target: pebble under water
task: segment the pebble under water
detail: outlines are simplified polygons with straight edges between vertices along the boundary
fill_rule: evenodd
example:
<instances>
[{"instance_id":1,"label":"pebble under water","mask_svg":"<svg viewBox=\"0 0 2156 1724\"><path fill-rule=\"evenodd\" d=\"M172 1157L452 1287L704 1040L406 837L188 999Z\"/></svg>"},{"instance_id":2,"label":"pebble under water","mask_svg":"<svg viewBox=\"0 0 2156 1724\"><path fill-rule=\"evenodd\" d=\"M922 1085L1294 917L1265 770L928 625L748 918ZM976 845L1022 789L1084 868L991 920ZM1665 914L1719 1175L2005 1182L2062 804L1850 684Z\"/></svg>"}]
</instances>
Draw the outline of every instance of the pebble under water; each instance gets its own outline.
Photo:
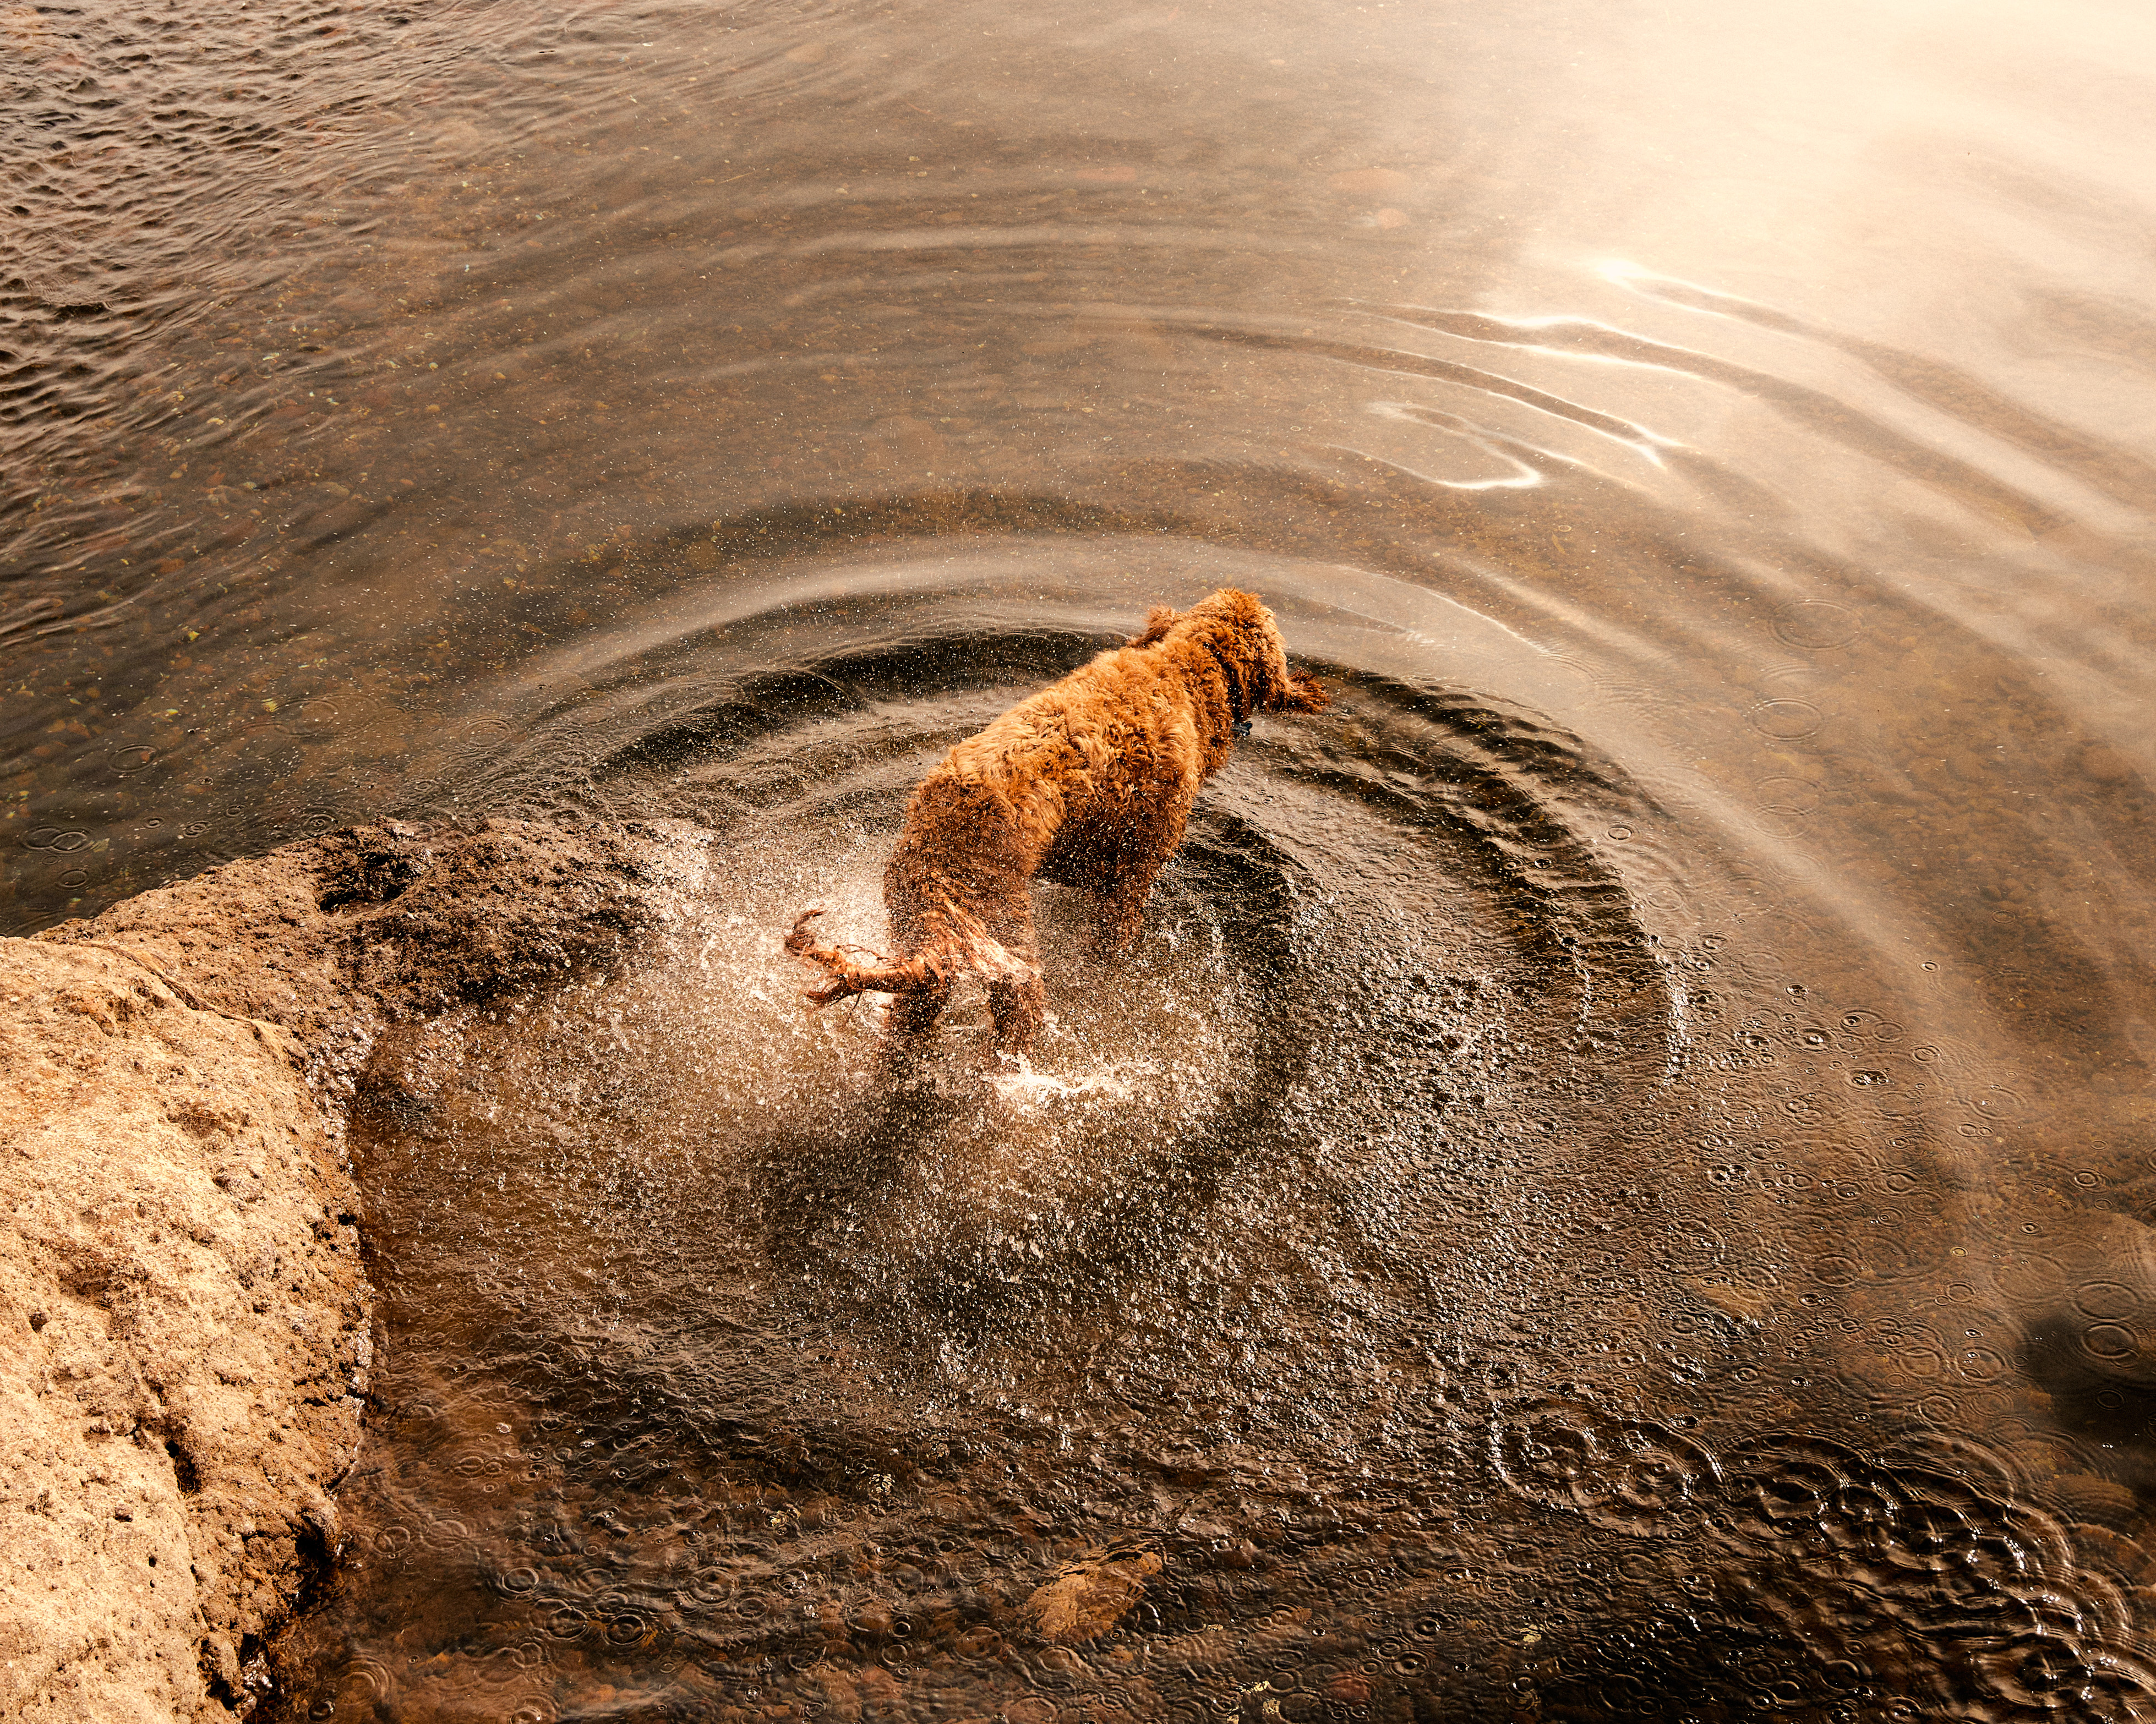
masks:
<instances>
[{"instance_id":1,"label":"pebble under water","mask_svg":"<svg viewBox=\"0 0 2156 1724\"><path fill-rule=\"evenodd\" d=\"M357 1074L351 1128L382 1312L365 1455L341 1489L338 1559L264 1665L264 1718L511 1721L1798 1720L2118 1721L2156 1716L2156 1159L2151 1159L2151 784L2149 154L2156 28L2102 7L1663 8L901 4L547 8L498 5L0 13L30 126L0 142L23 214L0 280L0 639L8 652L0 908L23 931L236 855L355 821L556 815L634 823L684 859L660 932L558 989L400 1026ZM1127 962L1095 960L1084 899L1040 889L1053 1030L1024 1065L992 1054L983 1001L961 998L919 1082L889 1082L874 1001L814 1012L778 937L812 900L846 940L884 942L879 882L909 788L947 746L1140 623L1225 583L1261 593L1335 704L1320 717L1264 717L1207 792ZM1070 1571L1123 1576L1112 1623L1064 1644L1029 1602Z\"/></svg>"}]
</instances>

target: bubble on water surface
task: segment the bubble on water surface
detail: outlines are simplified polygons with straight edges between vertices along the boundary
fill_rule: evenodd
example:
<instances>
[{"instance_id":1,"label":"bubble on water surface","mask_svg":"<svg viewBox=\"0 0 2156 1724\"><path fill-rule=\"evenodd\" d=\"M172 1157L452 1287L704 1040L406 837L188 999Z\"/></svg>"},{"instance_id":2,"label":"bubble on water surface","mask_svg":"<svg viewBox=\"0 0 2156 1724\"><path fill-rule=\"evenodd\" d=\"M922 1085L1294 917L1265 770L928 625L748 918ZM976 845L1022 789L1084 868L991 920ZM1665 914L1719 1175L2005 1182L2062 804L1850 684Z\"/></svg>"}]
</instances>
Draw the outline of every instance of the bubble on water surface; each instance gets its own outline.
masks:
<instances>
[{"instance_id":1,"label":"bubble on water surface","mask_svg":"<svg viewBox=\"0 0 2156 1724\"><path fill-rule=\"evenodd\" d=\"M1817 706L1804 700L1784 698L1758 703L1747 716L1748 722L1763 735L1779 740L1800 740L1815 735L1825 722L1824 716Z\"/></svg>"},{"instance_id":2,"label":"bubble on water surface","mask_svg":"<svg viewBox=\"0 0 2156 1724\"><path fill-rule=\"evenodd\" d=\"M1775 634L1789 644L1810 649L1825 649L1845 646L1856 637L1861 627L1858 618L1848 608L1826 600L1806 601L1785 609L1775 620Z\"/></svg>"}]
</instances>

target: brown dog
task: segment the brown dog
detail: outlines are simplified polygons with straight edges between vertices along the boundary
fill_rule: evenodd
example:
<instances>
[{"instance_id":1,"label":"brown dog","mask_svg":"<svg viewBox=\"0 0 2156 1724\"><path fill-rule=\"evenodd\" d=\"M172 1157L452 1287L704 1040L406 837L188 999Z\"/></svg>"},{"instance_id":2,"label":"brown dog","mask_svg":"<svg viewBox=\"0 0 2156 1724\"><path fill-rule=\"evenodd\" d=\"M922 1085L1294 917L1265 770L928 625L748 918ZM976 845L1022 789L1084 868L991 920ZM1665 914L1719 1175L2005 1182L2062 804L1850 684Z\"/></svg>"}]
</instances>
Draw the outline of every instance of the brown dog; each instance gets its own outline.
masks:
<instances>
[{"instance_id":1,"label":"brown dog","mask_svg":"<svg viewBox=\"0 0 2156 1724\"><path fill-rule=\"evenodd\" d=\"M1025 700L952 750L914 791L883 890L899 956L863 964L834 946L817 944L810 924L822 909L804 910L785 940L786 950L820 964L832 979L807 995L820 1005L865 991L892 993L891 1033L902 1042L921 1038L934 1024L957 976L973 973L987 981L999 1050L1028 1049L1042 1026L1044 997L1029 887L1034 877L1091 890L1101 900L1104 951L1119 953L1133 942L1157 875L1180 844L1197 793L1260 710L1322 711L1328 697L1312 677L1290 670L1273 613L1251 594L1223 588L1182 614L1156 607L1142 634Z\"/></svg>"}]
</instances>

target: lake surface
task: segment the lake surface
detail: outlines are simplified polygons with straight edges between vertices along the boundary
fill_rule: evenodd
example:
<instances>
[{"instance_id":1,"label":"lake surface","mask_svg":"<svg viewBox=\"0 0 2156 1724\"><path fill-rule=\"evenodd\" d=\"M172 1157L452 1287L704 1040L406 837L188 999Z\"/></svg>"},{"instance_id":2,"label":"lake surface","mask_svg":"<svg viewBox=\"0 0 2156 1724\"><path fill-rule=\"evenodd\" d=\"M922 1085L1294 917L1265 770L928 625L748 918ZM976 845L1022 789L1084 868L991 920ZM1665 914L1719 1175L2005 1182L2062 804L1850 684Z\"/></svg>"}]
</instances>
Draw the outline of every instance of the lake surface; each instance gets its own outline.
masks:
<instances>
[{"instance_id":1,"label":"lake surface","mask_svg":"<svg viewBox=\"0 0 2156 1724\"><path fill-rule=\"evenodd\" d=\"M0 269L0 916L18 933L287 839L367 819L561 814L658 822L701 859L663 938L551 999L448 1018L379 1049L355 1126L385 1317L368 1453L343 1491L345 1562L273 1658L278 1716L409 1720L1867 1719L2111 1720L2156 1716L2156 1100L2155 730L2156 17L2125 5L1286 4L188 7L49 4L0 13L8 98ZM880 1085L873 1007L812 1013L778 937L803 903L868 944L906 788L950 742L1139 623L1225 583L1261 593L1337 702L1321 719L1266 719L1209 789L1127 966L1090 959L1083 908L1041 892L1055 1030L1024 1071L992 1060L978 1006L953 1013L930 1085ZM1135 1547L1162 1566L1113 1633L1070 1648L1029 1634L1022 1602L1067 1562Z\"/></svg>"}]
</instances>

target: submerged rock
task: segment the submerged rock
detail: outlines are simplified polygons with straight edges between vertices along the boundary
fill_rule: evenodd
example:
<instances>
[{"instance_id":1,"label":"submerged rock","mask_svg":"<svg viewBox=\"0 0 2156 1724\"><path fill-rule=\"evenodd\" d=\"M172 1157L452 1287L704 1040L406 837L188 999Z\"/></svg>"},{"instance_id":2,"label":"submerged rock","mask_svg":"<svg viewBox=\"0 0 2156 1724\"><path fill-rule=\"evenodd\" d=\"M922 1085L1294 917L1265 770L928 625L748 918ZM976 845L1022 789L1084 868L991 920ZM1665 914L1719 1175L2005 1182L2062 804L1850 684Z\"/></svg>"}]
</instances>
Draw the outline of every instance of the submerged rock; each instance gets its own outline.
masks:
<instances>
[{"instance_id":1,"label":"submerged rock","mask_svg":"<svg viewBox=\"0 0 2156 1724\"><path fill-rule=\"evenodd\" d=\"M1155 1552L1140 1547L1125 1547L1084 1556L1065 1565L1053 1579L1034 1590L1022 1609L1044 1639L1061 1644L1085 1644L1110 1632L1143 1598L1147 1580L1163 1569L1162 1559Z\"/></svg>"},{"instance_id":2,"label":"submerged rock","mask_svg":"<svg viewBox=\"0 0 2156 1724\"><path fill-rule=\"evenodd\" d=\"M371 1296L358 1252L358 1202L342 1147L341 1095L380 1029L454 1003L531 988L605 959L658 916L677 853L658 831L610 834L491 822L475 832L389 826L339 833L231 865L28 940L0 940L0 1716L47 1721L218 1718L251 1711L266 1685L259 1646L337 1551L336 1487L357 1456L371 1352Z\"/></svg>"}]
</instances>

